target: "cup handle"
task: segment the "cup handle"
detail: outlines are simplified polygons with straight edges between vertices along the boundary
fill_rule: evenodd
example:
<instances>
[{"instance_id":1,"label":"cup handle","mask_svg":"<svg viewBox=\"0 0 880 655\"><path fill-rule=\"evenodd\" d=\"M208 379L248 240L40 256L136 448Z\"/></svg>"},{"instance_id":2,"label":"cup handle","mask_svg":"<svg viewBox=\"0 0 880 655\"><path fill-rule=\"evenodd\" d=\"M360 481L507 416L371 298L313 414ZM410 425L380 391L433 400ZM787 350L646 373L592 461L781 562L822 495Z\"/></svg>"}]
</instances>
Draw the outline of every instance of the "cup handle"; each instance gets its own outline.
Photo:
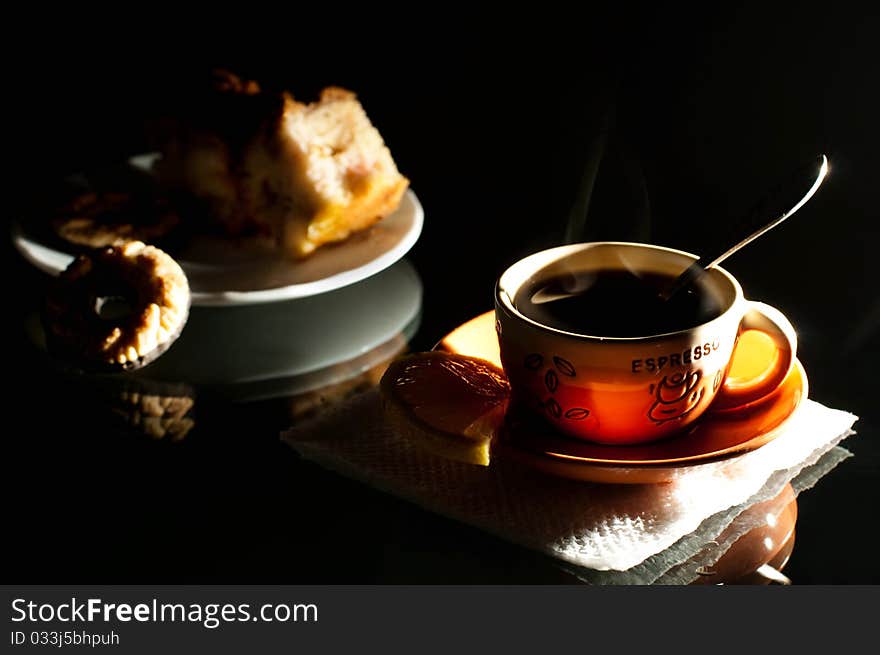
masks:
<instances>
[{"instance_id":1,"label":"cup handle","mask_svg":"<svg viewBox=\"0 0 880 655\"><path fill-rule=\"evenodd\" d=\"M785 316L777 309L764 303L748 301L748 308L740 324L740 333L750 330L760 331L772 339L774 344L774 359L764 373L757 378L740 383L734 383L727 377L712 404L712 409L721 410L741 406L765 397L781 385L791 370L796 356L797 338L794 328Z\"/></svg>"}]
</instances>

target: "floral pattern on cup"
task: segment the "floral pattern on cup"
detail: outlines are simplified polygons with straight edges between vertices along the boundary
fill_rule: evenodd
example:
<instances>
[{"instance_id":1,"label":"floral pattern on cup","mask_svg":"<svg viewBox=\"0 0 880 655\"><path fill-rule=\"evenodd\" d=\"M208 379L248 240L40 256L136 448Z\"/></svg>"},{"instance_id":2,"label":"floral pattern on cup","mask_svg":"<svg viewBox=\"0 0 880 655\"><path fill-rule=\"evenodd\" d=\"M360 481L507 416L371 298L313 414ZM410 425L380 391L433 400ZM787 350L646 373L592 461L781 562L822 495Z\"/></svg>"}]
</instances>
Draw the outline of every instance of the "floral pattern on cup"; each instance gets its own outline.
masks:
<instances>
[{"instance_id":1,"label":"floral pattern on cup","mask_svg":"<svg viewBox=\"0 0 880 655\"><path fill-rule=\"evenodd\" d=\"M564 375L571 377L576 377L576 372L574 367L571 363L564 359L558 356L554 356L553 359L554 364L559 371Z\"/></svg>"},{"instance_id":2,"label":"floral pattern on cup","mask_svg":"<svg viewBox=\"0 0 880 655\"><path fill-rule=\"evenodd\" d=\"M694 369L686 372L679 372L664 376L659 383L649 385L649 391L654 397L654 401L648 411L648 418L658 426L673 420L680 419L686 416L696 408L703 397L705 392L705 387L699 385L703 375L701 369Z\"/></svg>"},{"instance_id":3,"label":"floral pattern on cup","mask_svg":"<svg viewBox=\"0 0 880 655\"><path fill-rule=\"evenodd\" d=\"M553 366L546 369L543 376L544 386L551 395L539 405L554 419L559 419L563 418L574 421L583 420L590 416L591 410L581 407L563 408L554 396L560 387L560 375L573 378L577 375L575 368L570 362L558 356L552 356ZM530 371L539 372L543 367L545 359L541 353L531 353L524 358L524 367Z\"/></svg>"}]
</instances>

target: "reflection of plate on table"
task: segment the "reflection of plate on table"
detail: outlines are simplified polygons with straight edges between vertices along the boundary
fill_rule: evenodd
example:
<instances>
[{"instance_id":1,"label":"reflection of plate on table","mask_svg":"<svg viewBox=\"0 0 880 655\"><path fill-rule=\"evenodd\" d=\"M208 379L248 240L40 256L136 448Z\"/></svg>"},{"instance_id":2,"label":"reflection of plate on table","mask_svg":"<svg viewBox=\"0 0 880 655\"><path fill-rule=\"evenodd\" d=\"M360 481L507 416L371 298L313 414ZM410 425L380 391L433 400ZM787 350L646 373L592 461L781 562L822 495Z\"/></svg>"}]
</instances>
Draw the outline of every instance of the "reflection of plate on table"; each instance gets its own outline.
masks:
<instances>
[{"instance_id":1,"label":"reflection of plate on table","mask_svg":"<svg viewBox=\"0 0 880 655\"><path fill-rule=\"evenodd\" d=\"M279 302L230 307L194 307L180 337L166 353L144 368L112 377L120 382L184 383L192 387L211 389L232 400L249 401L303 393L352 378L399 353L418 327L421 315L422 283L411 262L403 259L380 273L358 283L325 294ZM34 343L45 350L40 321L33 316L27 328Z\"/></svg>"},{"instance_id":2,"label":"reflection of plate on table","mask_svg":"<svg viewBox=\"0 0 880 655\"><path fill-rule=\"evenodd\" d=\"M225 308L209 307L196 308L179 340L165 355L138 373L153 378L187 381L191 384L214 388L234 400L247 401L302 393L348 379L400 352L417 328L421 317L422 283L412 264L404 259L382 272L356 284L321 295L274 303Z\"/></svg>"},{"instance_id":3,"label":"reflection of plate on table","mask_svg":"<svg viewBox=\"0 0 880 655\"><path fill-rule=\"evenodd\" d=\"M178 253L173 253L188 276L194 305L240 305L301 298L328 292L365 279L391 266L413 247L420 235L423 223L423 210L414 192L408 189L397 210L371 228L340 243L323 247L304 260L294 261L257 242L235 241L207 235L196 237ZM24 258L44 272L56 275L66 268L73 259L73 249L68 250L21 224L13 225L13 242ZM133 169L149 172L158 155L143 155L130 159Z\"/></svg>"},{"instance_id":4,"label":"reflection of plate on table","mask_svg":"<svg viewBox=\"0 0 880 655\"><path fill-rule=\"evenodd\" d=\"M674 479L689 467L730 458L756 449L768 443L781 434L785 424L807 395L808 383L801 362L797 361L781 386L770 395L749 405L717 412L710 410L685 432L661 441L635 446L610 446L595 444L558 435L543 422L511 412L499 437L492 447L496 456L507 457L552 474L575 479L611 483L655 483ZM438 344L437 349L486 359L500 365L493 312L487 312L464 324L449 334ZM745 356L743 349L751 347L747 339L741 339L739 356Z\"/></svg>"}]
</instances>

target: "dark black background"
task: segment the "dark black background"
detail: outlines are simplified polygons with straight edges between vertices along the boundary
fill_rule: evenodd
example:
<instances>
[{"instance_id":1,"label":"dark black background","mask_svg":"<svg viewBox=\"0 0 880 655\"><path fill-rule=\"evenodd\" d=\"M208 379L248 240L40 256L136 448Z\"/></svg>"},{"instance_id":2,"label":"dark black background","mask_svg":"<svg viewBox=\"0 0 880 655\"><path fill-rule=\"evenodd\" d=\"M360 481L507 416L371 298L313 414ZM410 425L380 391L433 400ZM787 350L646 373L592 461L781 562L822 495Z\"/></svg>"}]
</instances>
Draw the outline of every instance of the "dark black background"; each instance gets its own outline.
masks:
<instances>
[{"instance_id":1,"label":"dark black background","mask_svg":"<svg viewBox=\"0 0 880 655\"><path fill-rule=\"evenodd\" d=\"M880 460L876 384L880 356L877 250L880 220L876 196L880 146L880 17L838 5L784 10L767 4L670 11L633 6L562 8L541 4L517 12L474 4L330 9L321 16L274 8L192 18L158 7L138 14L66 15L11 20L4 75L6 194L12 213L59 175L144 150L146 121L175 111L197 75L216 65L228 66L308 100L328 83L355 89L426 209L426 228L411 257L426 284L422 327L412 346L424 349L461 321L490 307L493 281L504 267L528 251L561 242L584 167L606 131L603 159L582 239L641 240L698 252L724 235L725 218L749 206L763 191L811 155L827 152L833 172L819 193L797 216L727 262L749 297L775 304L795 323L814 400L859 414L858 435L845 444L857 454L801 499L798 542L788 573L799 583L862 583L879 581L873 513ZM555 581L559 573L531 556L292 461L294 455L277 442L272 415L217 415L209 449L194 447L172 457L150 445L122 442L96 427L83 408L31 361L16 323L20 308L35 306L44 282L6 245L10 339L8 411L21 425L5 430L7 576L22 582L190 582ZM374 530L376 524L389 535L354 554L337 542L350 530ZM330 518L345 508L348 526Z\"/></svg>"}]
</instances>

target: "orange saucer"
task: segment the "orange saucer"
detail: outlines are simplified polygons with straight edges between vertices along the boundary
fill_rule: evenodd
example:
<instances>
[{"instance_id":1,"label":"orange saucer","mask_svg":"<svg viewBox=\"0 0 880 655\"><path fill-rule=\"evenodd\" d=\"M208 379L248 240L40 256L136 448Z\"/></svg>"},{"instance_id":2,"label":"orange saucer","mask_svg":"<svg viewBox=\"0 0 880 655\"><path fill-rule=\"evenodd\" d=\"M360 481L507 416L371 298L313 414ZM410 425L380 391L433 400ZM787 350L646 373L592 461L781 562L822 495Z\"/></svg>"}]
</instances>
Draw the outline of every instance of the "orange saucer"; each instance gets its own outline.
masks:
<instances>
[{"instance_id":1,"label":"orange saucer","mask_svg":"<svg viewBox=\"0 0 880 655\"><path fill-rule=\"evenodd\" d=\"M672 481L692 466L734 457L757 449L779 436L788 419L807 396L808 382L802 364L798 360L785 380L771 395L749 405L717 411L711 409L685 432L657 442L634 446L610 446L590 443L559 435L548 426L531 415L510 410L498 439L492 446L493 457L509 458L554 475L593 482L642 484ZM501 366L494 322L494 311L489 311L460 326L441 340L434 349L482 358ZM734 360L748 357L749 340L742 340Z\"/></svg>"}]
</instances>

